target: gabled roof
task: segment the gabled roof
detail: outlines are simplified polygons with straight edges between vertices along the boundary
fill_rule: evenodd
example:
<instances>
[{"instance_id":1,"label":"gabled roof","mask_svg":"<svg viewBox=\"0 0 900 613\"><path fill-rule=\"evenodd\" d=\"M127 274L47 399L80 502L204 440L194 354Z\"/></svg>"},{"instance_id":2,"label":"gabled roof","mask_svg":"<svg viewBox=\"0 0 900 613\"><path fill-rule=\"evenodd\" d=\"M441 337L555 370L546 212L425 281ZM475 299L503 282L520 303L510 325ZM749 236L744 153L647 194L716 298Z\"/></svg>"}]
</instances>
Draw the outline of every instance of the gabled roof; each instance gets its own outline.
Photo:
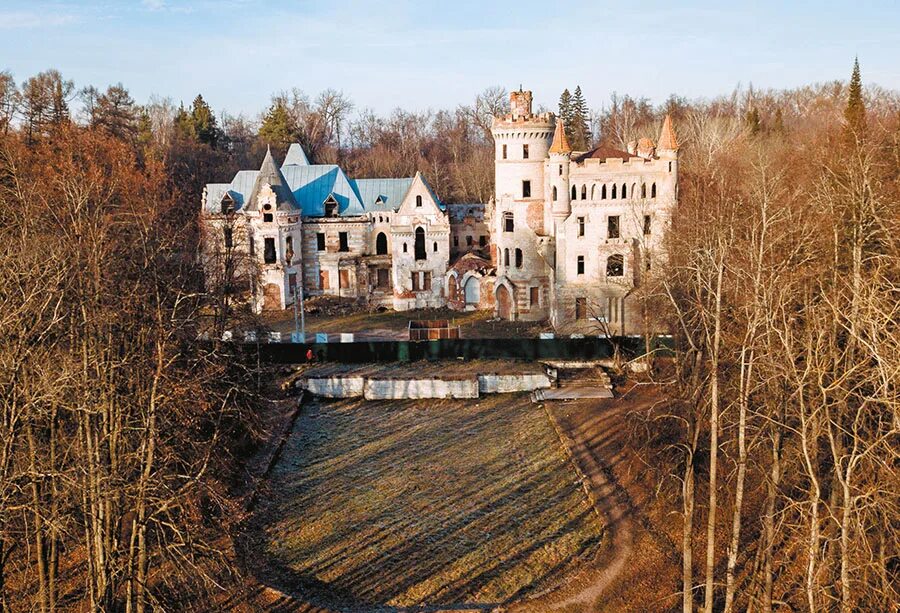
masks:
<instances>
[{"instance_id":1,"label":"gabled roof","mask_svg":"<svg viewBox=\"0 0 900 613\"><path fill-rule=\"evenodd\" d=\"M255 181L246 207L247 211L258 211L258 196L263 185L269 185L275 194L276 198L276 210L283 211L295 210L300 208L287 182L275 163L269 148L267 148L267 152Z\"/></svg>"},{"instance_id":2,"label":"gabled roof","mask_svg":"<svg viewBox=\"0 0 900 613\"><path fill-rule=\"evenodd\" d=\"M667 113L661 131L657 146L657 149L662 150L676 151L679 147L676 135L672 123L671 116Z\"/></svg>"},{"instance_id":3,"label":"gabled roof","mask_svg":"<svg viewBox=\"0 0 900 613\"><path fill-rule=\"evenodd\" d=\"M352 181L362 202L364 207L367 211L386 212L396 212L413 182L413 178L372 178L370 179L357 179Z\"/></svg>"},{"instance_id":4,"label":"gabled roof","mask_svg":"<svg viewBox=\"0 0 900 613\"><path fill-rule=\"evenodd\" d=\"M292 143L289 148L282 164L282 168L289 165L309 166L310 164L308 159L301 145L297 143Z\"/></svg>"},{"instance_id":5,"label":"gabled roof","mask_svg":"<svg viewBox=\"0 0 900 613\"><path fill-rule=\"evenodd\" d=\"M552 142L548 153L556 153L563 154L572 152L572 148L566 136L564 123L562 119L558 119L557 122Z\"/></svg>"},{"instance_id":6,"label":"gabled roof","mask_svg":"<svg viewBox=\"0 0 900 613\"><path fill-rule=\"evenodd\" d=\"M633 157L632 155L627 152L616 149L615 148L601 145L592 150L578 156L573 160L577 163L589 158L597 159L620 158L626 161Z\"/></svg>"},{"instance_id":7,"label":"gabled roof","mask_svg":"<svg viewBox=\"0 0 900 613\"><path fill-rule=\"evenodd\" d=\"M315 217L324 216L324 202L332 194L338 203L338 214L342 216L363 215L365 209L352 183L337 165L313 165L309 166L291 165L283 169L288 182L293 188L295 197L303 211L303 215Z\"/></svg>"}]
</instances>

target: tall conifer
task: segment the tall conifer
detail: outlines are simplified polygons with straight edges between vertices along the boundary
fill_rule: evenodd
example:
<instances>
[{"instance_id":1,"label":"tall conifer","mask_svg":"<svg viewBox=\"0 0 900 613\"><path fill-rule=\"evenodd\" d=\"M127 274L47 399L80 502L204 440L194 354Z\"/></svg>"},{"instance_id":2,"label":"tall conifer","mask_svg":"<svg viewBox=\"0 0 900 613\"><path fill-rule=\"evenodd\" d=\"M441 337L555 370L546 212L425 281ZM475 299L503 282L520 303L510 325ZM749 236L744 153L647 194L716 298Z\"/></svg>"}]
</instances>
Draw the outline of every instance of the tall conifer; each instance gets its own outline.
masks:
<instances>
[{"instance_id":1,"label":"tall conifer","mask_svg":"<svg viewBox=\"0 0 900 613\"><path fill-rule=\"evenodd\" d=\"M588 108L579 84L576 88L571 103L571 115L569 123L571 124L571 144L574 149L584 151L588 149L592 141L588 120Z\"/></svg>"},{"instance_id":2,"label":"tall conifer","mask_svg":"<svg viewBox=\"0 0 900 613\"><path fill-rule=\"evenodd\" d=\"M848 103L845 112L845 118L847 122L847 127L850 132L857 137L862 136L866 128L866 113L865 104L863 99L861 79L858 59L855 59L849 87Z\"/></svg>"}]
</instances>

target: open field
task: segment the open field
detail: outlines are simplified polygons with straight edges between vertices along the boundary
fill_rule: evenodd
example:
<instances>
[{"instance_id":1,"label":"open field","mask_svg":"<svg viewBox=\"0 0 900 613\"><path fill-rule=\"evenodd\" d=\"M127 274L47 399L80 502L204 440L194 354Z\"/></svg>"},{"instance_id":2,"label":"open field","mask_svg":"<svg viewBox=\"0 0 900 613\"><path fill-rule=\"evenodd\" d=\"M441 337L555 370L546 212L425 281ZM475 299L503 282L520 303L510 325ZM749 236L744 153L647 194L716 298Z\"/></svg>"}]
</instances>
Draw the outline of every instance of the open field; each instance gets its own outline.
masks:
<instances>
[{"instance_id":1,"label":"open field","mask_svg":"<svg viewBox=\"0 0 900 613\"><path fill-rule=\"evenodd\" d=\"M310 335L316 332L326 332L330 334L354 333L365 339L402 340L408 339L408 324L410 320L439 319L448 319L460 326L461 338L496 338L537 337L539 332L550 330L546 323L518 322L494 319L493 311L460 312L447 309L424 309L408 311L370 311L347 300L332 299L329 304L342 306L306 315L306 332ZM290 309L265 314L265 323L273 330L289 334L294 328L293 314Z\"/></svg>"},{"instance_id":2,"label":"open field","mask_svg":"<svg viewBox=\"0 0 900 613\"><path fill-rule=\"evenodd\" d=\"M599 553L603 528L582 491L543 410L519 395L504 395L478 401L310 402L304 409L274 471L255 520L273 583L285 593L299 593L346 610L416 605L468 605L479 608L518 600L553 586Z\"/></svg>"}]
</instances>

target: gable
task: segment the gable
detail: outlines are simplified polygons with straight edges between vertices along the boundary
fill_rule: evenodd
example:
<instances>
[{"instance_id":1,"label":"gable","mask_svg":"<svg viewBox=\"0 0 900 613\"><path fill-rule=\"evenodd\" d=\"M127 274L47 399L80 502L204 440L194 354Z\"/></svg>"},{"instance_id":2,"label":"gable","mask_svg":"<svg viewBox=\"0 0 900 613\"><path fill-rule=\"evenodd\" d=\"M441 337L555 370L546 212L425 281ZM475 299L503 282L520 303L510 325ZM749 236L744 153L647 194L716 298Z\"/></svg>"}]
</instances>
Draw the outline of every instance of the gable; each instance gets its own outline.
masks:
<instances>
[{"instance_id":1,"label":"gable","mask_svg":"<svg viewBox=\"0 0 900 613\"><path fill-rule=\"evenodd\" d=\"M443 217L445 214L442 205L420 173L417 173L397 212L402 215L415 216L439 216Z\"/></svg>"}]
</instances>

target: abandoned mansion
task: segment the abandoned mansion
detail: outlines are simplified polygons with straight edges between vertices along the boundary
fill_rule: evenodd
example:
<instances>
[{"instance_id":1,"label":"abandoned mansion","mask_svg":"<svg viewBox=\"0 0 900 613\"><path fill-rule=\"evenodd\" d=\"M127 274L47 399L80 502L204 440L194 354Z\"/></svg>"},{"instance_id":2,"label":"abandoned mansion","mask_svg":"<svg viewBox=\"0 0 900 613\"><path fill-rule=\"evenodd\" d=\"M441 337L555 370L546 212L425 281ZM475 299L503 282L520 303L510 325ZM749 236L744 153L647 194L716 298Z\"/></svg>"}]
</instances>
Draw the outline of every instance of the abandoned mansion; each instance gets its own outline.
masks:
<instances>
[{"instance_id":1,"label":"abandoned mansion","mask_svg":"<svg viewBox=\"0 0 900 613\"><path fill-rule=\"evenodd\" d=\"M300 145L292 144L280 166L268 151L259 170L240 170L230 183L206 185L202 207L203 256L210 282L225 273L244 280L255 310L283 309L292 305L299 282L306 297L327 294L360 299L368 304L401 310L446 306L461 310L490 309L501 318L534 321L549 320L558 331L586 331L602 321L610 333L632 333L640 330L639 310L633 302L636 291L661 256L663 235L678 195L678 144L670 118L666 117L657 143L645 138L629 144L627 152L603 146L584 152L572 151L562 122L551 113L533 114L531 91L511 92L509 113L493 119L492 132L495 145L495 191L490 203L443 204L419 172L414 177L353 179L337 165L310 164Z\"/></svg>"}]
</instances>

